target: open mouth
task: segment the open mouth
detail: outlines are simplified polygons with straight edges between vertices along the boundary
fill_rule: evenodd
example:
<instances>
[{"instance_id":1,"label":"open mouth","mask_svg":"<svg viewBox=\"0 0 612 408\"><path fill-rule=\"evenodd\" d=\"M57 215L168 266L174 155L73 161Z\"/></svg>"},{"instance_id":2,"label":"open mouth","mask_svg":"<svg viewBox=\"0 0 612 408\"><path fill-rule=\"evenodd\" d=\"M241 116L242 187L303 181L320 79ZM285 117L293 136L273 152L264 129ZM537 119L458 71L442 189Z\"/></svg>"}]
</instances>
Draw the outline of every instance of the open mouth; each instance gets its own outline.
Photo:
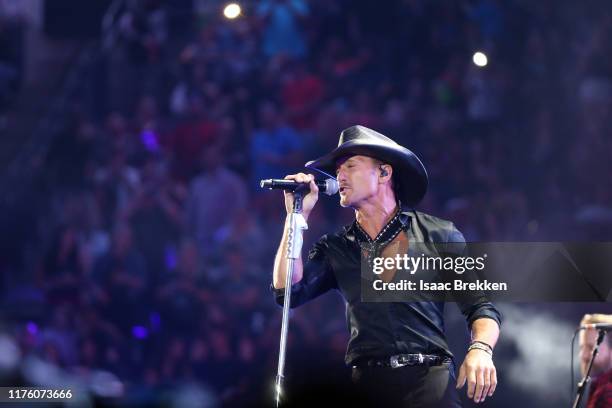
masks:
<instances>
[{"instance_id":1,"label":"open mouth","mask_svg":"<svg viewBox=\"0 0 612 408\"><path fill-rule=\"evenodd\" d=\"M348 190L348 187L344 186L341 186L339 189L339 193L341 194L347 191L345 190Z\"/></svg>"}]
</instances>

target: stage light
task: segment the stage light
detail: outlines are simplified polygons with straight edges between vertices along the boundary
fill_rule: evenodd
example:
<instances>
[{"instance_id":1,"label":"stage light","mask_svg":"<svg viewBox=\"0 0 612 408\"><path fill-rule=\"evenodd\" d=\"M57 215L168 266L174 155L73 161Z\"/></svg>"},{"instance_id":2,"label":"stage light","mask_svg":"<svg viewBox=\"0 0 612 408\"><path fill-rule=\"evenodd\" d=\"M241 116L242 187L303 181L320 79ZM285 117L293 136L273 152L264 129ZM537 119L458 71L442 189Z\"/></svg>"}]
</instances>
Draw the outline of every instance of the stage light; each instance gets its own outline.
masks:
<instances>
[{"instance_id":1,"label":"stage light","mask_svg":"<svg viewBox=\"0 0 612 408\"><path fill-rule=\"evenodd\" d=\"M26 324L26 328L29 334L34 335L36 335L38 332L38 326L33 322L29 322Z\"/></svg>"},{"instance_id":2,"label":"stage light","mask_svg":"<svg viewBox=\"0 0 612 408\"><path fill-rule=\"evenodd\" d=\"M132 329L132 336L138 339L144 339L148 337L148 329L142 326L134 326Z\"/></svg>"},{"instance_id":3,"label":"stage light","mask_svg":"<svg viewBox=\"0 0 612 408\"><path fill-rule=\"evenodd\" d=\"M486 55L482 52L478 51L473 54L473 63L479 67L483 67L487 65L488 61L488 59Z\"/></svg>"},{"instance_id":4,"label":"stage light","mask_svg":"<svg viewBox=\"0 0 612 408\"><path fill-rule=\"evenodd\" d=\"M229 19L234 19L241 15L241 8L239 4L235 3L231 3L227 5L226 5L223 11L225 17Z\"/></svg>"}]
</instances>

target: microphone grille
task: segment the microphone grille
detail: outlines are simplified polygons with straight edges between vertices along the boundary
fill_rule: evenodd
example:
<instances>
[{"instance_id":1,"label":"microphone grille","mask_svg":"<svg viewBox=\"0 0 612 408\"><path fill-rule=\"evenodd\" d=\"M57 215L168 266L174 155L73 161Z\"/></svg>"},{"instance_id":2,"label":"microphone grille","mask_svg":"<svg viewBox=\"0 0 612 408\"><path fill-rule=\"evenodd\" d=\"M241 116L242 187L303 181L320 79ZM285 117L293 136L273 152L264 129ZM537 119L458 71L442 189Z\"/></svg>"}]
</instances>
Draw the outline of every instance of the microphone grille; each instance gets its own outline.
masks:
<instances>
[{"instance_id":1,"label":"microphone grille","mask_svg":"<svg viewBox=\"0 0 612 408\"><path fill-rule=\"evenodd\" d=\"M337 180L332 178L329 178L325 180L326 185L325 194L329 195L333 195L337 193L339 189L339 185Z\"/></svg>"}]
</instances>

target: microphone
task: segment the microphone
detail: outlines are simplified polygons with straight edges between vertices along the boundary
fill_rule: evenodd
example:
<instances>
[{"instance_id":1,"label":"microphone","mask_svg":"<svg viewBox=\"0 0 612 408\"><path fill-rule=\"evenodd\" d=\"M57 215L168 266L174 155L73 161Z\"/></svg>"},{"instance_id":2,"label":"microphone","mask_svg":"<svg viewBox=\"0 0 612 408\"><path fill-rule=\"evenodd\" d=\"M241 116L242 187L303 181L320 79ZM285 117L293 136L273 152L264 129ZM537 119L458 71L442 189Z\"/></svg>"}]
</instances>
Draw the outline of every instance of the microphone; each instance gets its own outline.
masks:
<instances>
[{"instance_id":1,"label":"microphone","mask_svg":"<svg viewBox=\"0 0 612 408\"><path fill-rule=\"evenodd\" d=\"M281 179L267 179L265 180L261 180L260 184L261 188L286 190L294 192L299 189L301 191L310 191L309 183L299 183L293 180ZM337 193L339 189L338 181L332 178L329 178L325 180L315 180L315 183L321 192L331 196L332 195Z\"/></svg>"},{"instance_id":2,"label":"microphone","mask_svg":"<svg viewBox=\"0 0 612 408\"><path fill-rule=\"evenodd\" d=\"M592 324L587 324L580 327L582 329L593 329L609 331L612 330L612 323L596 323Z\"/></svg>"}]
</instances>

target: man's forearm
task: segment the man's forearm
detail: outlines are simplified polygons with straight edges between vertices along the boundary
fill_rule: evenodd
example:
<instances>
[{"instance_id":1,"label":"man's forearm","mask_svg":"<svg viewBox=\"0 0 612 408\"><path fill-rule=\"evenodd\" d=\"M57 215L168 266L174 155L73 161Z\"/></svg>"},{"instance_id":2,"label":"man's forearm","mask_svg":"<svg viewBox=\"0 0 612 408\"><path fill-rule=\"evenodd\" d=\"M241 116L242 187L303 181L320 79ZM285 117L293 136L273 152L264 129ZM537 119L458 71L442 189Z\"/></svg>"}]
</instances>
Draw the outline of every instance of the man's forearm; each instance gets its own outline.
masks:
<instances>
[{"instance_id":1,"label":"man's forearm","mask_svg":"<svg viewBox=\"0 0 612 408\"><path fill-rule=\"evenodd\" d=\"M289 216L287 216L285 223L283 235L275 258L273 276L273 285L275 289L285 288L287 261L287 248L288 234ZM292 279L292 283L299 282L302 278L302 260L301 253L299 258L295 259Z\"/></svg>"},{"instance_id":2,"label":"man's forearm","mask_svg":"<svg viewBox=\"0 0 612 408\"><path fill-rule=\"evenodd\" d=\"M499 326L495 320L488 318L480 318L473 321L471 328L471 340L484 342L494 348L498 339L500 330L499 331Z\"/></svg>"},{"instance_id":3,"label":"man's forearm","mask_svg":"<svg viewBox=\"0 0 612 408\"><path fill-rule=\"evenodd\" d=\"M467 395L477 403L483 401L488 397L492 396L495 391L497 384L497 372L492 357L492 351L486 346L476 343L468 350L464 361L460 368L456 386L459 388L463 387L467 381ZM492 350L495 345L499 336L499 325L495 320L488 318L482 317L472 321L471 332L471 336L472 342L482 342L490 346Z\"/></svg>"}]
</instances>

